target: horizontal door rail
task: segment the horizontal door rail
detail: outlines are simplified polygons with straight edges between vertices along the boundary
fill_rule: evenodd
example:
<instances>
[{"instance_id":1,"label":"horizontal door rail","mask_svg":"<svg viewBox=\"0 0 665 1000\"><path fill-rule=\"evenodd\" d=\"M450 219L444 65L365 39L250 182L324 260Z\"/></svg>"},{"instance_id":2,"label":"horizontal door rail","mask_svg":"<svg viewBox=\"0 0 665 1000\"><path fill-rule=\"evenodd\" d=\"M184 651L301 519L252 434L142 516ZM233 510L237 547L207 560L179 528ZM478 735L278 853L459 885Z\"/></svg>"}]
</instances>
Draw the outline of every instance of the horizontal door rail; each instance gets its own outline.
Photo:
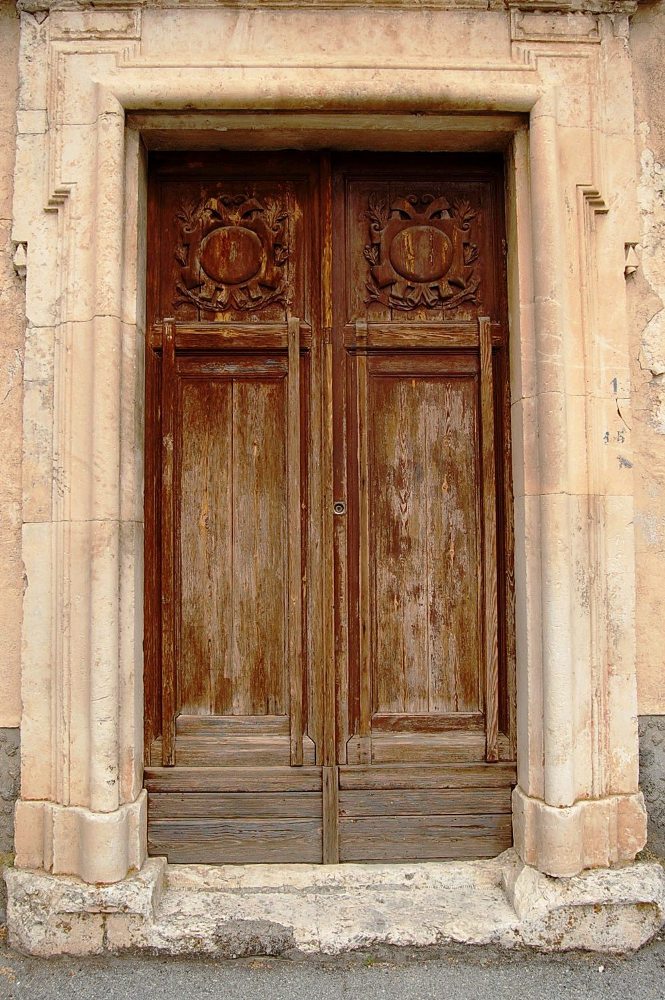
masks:
<instances>
[{"instance_id":1,"label":"horizontal door rail","mask_svg":"<svg viewBox=\"0 0 665 1000\"><path fill-rule=\"evenodd\" d=\"M360 337L357 322L347 324L343 330L344 346L348 349L403 349L423 348L480 349L480 340L478 322L474 320L469 322L448 323L444 322L434 322L392 323L388 322L362 323L362 331ZM501 345L505 338L505 329L499 322L490 322L489 327L492 345Z\"/></svg>"},{"instance_id":2,"label":"horizontal door rail","mask_svg":"<svg viewBox=\"0 0 665 1000\"><path fill-rule=\"evenodd\" d=\"M186 322L174 324L175 351L251 350L275 350L288 351L288 336L289 326L287 322L271 323L201 323ZM156 351L162 350L164 341L164 323L157 323L150 329L149 344ZM311 327L307 322L300 321L299 345L301 350L311 349L312 337Z\"/></svg>"}]
</instances>

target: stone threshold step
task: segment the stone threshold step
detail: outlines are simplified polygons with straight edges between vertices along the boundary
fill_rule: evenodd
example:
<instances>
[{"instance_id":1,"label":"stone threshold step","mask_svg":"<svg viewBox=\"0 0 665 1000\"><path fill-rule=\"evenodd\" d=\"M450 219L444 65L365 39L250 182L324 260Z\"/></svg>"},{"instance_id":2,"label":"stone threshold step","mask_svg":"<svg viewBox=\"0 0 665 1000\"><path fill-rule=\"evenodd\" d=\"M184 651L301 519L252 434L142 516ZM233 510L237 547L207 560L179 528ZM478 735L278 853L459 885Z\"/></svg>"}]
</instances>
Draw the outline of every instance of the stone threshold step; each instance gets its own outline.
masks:
<instances>
[{"instance_id":1,"label":"stone threshold step","mask_svg":"<svg viewBox=\"0 0 665 1000\"><path fill-rule=\"evenodd\" d=\"M613 869L598 869L570 878L552 878L522 864L513 849L489 861L386 864L209 866L203 865L169 865L161 858L148 859L139 873L111 886L92 886L70 877L17 869L7 870L9 943L17 949L35 955L114 953L136 951L173 955L203 954L218 957L332 955L390 947L429 948L461 943L554 951L576 949L620 953L636 950L661 929L665 920L665 870L656 863L636 863Z\"/></svg>"}]
</instances>

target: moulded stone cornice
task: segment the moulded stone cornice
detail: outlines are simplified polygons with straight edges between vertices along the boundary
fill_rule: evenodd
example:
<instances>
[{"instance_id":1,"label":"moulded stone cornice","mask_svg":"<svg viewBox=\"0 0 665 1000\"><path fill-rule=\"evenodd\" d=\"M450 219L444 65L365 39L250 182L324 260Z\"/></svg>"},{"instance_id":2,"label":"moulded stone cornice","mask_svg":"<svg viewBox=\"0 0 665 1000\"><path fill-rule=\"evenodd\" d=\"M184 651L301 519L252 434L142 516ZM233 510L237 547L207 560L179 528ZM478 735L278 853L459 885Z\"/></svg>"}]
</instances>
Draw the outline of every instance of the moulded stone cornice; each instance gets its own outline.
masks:
<instances>
[{"instance_id":1,"label":"moulded stone cornice","mask_svg":"<svg viewBox=\"0 0 665 1000\"><path fill-rule=\"evenodd\" d=\"M123 0L105 0L86 2L75 0L17 0L16 6L19 11L34 14L47 13L53 10L88 10L150 8L164 9L173 8L214 8L247 9L273 8L316 9L377 8L413 10L413 0L138 0L134 3ZM548 13L577 13L632 14L643 0L560 0L419 0L418 10L502 10L506 9L530 12L540 11Z\"/></svg>"}]
</instances>

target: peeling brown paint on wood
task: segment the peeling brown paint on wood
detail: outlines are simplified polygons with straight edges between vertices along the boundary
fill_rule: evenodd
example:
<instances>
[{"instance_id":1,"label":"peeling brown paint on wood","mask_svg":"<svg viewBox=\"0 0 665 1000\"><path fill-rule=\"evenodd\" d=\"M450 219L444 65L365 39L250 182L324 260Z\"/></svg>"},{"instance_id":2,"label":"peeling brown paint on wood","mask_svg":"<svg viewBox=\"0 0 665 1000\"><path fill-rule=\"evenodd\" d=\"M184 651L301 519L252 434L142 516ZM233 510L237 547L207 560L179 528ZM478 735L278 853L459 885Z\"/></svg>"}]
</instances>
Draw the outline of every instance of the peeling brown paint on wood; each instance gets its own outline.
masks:
<instances>
[{"instance_id":1,"label":"peeling brown paint on wood","mask_svg":"<svg viewBox=\"0 0 665 1000\"><path fill-rule=\"evenodd\" d=\"M509 798L515 770L486 761L510 758L512 745L508 654L510 582L498 586L499 565L511 565L503 523L508 476L502 456L507 372L505 293L492 257L500 243L500 163L471 158L272 154L186 157L165 153L154 160L151 187L151 254L148 390L150 433L163 458L149 461L149 484L162 482L162 511L147 492L148 566L162 566L162 593L147 594L146 609L163 606L162 631L149 640L148 693L163 689L161 735L155 710L147 728L150 845L174 861L326 861L489 856L510 844ZM176 322L163 324L163 311L175 307Z\"/></svg>"}]
</instances>

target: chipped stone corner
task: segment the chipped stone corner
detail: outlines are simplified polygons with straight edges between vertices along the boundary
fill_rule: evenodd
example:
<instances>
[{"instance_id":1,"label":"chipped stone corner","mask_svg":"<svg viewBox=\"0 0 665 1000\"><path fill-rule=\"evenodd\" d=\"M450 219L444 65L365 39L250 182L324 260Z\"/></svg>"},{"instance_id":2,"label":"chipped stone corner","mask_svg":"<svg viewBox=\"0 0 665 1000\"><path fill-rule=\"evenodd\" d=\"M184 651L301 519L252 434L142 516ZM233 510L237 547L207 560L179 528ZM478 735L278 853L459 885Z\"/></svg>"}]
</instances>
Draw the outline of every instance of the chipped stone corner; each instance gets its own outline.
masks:
<instances>
[{"instance_id":1,"label":"chipped stone corner","mask_svg":"<svg viewBox=\"0 0 665 1000\"><path fill-rule=\"evenodd\" d=\"M658 863L638 863L610 869L594 869L569 878L553 878L525 865L514 856L504 866L504 887L520 921L520 937L522 945L547 952L577 950L622 954L636 951L657 934L665 922L665 871Z\"/></svg>"},{"instance_id":2,"label":"chipped stone corner","mask_svg":"<svg viewBox=\"0 0 665 1000\"><path fill-rule=\"evenodd\" d=\"M18 950L39 956L140 952L167 955L205 955L218 958L337 955L369 949L402 948L443 948L458 944L527 947L547 952L577 949L607 953L629 953L649 942L665 922L665 872L659 864L637 863L614 869L597 869L569 879L552 878L524 865L512 849L492 861L387 865L289 866L168 866L164 859L150 859L139 872L112 886L90 886L75 878L17 869L6 872L9 895L9 943Z\"/></svg>"}]
</instances>

